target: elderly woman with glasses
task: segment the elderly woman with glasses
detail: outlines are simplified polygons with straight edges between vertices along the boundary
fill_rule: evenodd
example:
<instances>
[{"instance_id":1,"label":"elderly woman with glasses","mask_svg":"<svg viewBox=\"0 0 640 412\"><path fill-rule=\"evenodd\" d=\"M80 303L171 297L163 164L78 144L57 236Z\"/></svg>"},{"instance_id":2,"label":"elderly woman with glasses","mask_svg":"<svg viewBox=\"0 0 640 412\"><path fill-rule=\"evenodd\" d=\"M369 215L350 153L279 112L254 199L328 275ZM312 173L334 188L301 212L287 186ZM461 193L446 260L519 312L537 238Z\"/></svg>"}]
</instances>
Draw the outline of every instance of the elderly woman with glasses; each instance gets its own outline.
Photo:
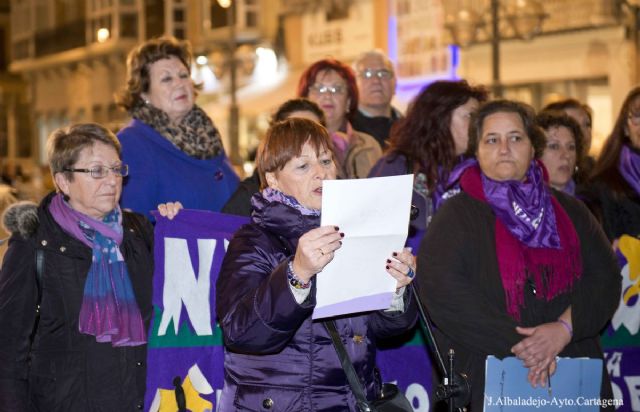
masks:
<instances>
[{"instance_id":1,"label":"elderly woman with glasses","mask_svg":"<svg viewBox=\"0 0 640 412\"><path fill-rule=\"evenodd\" d=\"M109 411L142 409L145 386L146 336L151 313L151 283L153 267L151 225L143 216L124 211L118 206L124 177L129 169L121 160L120 144L114 134L98 124L78 124L54 132L48 139L48 159L57 191L48 195L37 208L23 205L9 209L4 220L13 232L0 274L0 411L46 410L51 411Z\"/></svg>"},{"instance_id":2,"label":"elderly woman with glasses","mask_svg":"<svg viewBox=\"0 0 640 412\"><path fill-rule=\"evenodd\" d=\"M326 59L315 62L301 76L298 87L298 95L309 99L318 104L325 114L327 127L334 145L339 177L347 178L363 178L367 176L371 168L382 155L382 151L378 142L370 135L354 130L350 122L358 109L358 92L355 75L350 67L339 61L332 59Z\"/></svg>"},{"instance_id":3,"label":"elderly woman with glasses","mask_svg":"<svg viewBox=\"0 0 640 412\"><path fill-rule=\"evenodd\" d=\"M640 239L640 86L630 91L623 103L612 132L605 142L595 165L589 184L589 188L584 192L579 194L585 201L601 223L608 238L615 244L624 233Z\"/></svg>"}]
</instances>

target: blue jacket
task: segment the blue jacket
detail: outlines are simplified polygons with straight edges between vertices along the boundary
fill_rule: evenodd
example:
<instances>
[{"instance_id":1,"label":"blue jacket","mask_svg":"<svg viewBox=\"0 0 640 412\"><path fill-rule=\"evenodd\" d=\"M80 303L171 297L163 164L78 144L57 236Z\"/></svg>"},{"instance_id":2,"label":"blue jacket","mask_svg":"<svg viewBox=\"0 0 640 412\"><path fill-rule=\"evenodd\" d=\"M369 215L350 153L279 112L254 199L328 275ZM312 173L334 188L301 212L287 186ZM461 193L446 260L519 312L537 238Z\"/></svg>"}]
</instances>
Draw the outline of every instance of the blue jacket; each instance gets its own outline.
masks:
<instances>
[{"instance_id":1,"label":"blue jacket","mask_svg":"<svg viewBox=\"0 0 640 412\"><path fill-rule=\"evenodd\" d=\"M201 160L191 157L176 147L151 127L137 119L133 120L117 134L122 146L122 158L124 163L129 165L129 176L125 179L121 201L122 207L144 214L151 219L150 211L156 209L158 204L170 201L180 201L185 208L219 211L236 189L239 180L224 152L212 159Z\"/></svg>"},{"instance_id":2,"label":"blue jacket","mask_svg":"<svg viewBox=\"0 0 640 412\"><path fill-rule=\"evenodd\" d=\"M230 242L217 283L216 292L216 309L224 335L225 347L225 382L219 408L221 412L240 410L262 410L263 404L272 403L272 411L336 411L355 410L355 401L331 340L322 322L312 321L311 315L315 305L315 288L303 304L296 303L288 284L286 270L289 258L294 255L299 237L319 225L319 217L302 216L297 210L277 202L269 203L257 193L251 223L242 227ZM417 307L405 293L405 312L369 312L336 319L336 325L356 370L367 390L368 398L374 398L378 385L375 378L375 342L377 338L392 336L404 332L413 325L417 317Z\"/></svg>"}]
</instances>

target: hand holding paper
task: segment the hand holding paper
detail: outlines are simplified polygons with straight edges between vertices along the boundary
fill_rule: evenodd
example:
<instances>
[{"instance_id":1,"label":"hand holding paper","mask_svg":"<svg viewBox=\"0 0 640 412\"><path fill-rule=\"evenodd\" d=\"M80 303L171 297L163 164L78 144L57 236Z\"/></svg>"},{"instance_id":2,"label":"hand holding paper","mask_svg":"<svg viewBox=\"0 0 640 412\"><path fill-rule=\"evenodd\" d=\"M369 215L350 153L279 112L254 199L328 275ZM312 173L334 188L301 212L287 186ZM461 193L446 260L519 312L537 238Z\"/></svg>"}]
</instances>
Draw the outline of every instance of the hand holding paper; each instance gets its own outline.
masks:
<instances>
[{"instance_id":1,"label":"hand holding paper","mask_svg":"<svg viewBox=\"0 0 640 412\"><path fill-rule=\"evenodd\" d=\"M401 251L407 238L413 179L412 175L397 176L354 180L326 180L323 185L322 211L321 226L336 225L345 234L341 248L335 252L334 258L317 276L316 307L312 318L320 318L364 311L387 309L390 304L398 281L385 271L386 260L395 251Z\"/></svg>"}]
</instances>

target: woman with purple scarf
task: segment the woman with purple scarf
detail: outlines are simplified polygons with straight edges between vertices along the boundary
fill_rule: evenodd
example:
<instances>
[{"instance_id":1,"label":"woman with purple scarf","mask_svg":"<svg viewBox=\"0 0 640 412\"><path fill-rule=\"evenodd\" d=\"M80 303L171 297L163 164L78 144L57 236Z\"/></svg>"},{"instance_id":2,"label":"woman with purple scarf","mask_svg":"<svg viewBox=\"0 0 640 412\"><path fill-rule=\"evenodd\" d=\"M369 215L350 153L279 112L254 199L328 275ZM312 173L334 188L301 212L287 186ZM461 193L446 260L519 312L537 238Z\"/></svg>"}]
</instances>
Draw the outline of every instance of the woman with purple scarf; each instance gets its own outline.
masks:
<instances>
[{"instance_id":1,"label":"woman with purple scarf","mask_svg":"<svg viewBox=\"0 0 640 412\"><path fill-rule=\"evenodd\" d=\"M337 226L320 226L323 180L335 179L337 169L334 158L333 143L327 130L317 122L302 118L290 118L271 126L260 146L256 161L263 190L252 197L253 210L251 222L238 230L229 244L216 285L216 310L223 333L225 346L225 381L218 407L218 412L271 410L278 411L358 411L355 397L324 322L311 320L316 303L316 276L339 252L344 235ZM403 333L412 327L417 317L417 308L406 286L413 280L416 259L405 249L390 256L380 256L380 267L396 280L396 292L389 309L342 316L334 319L337 332L343 342L367 398L371 400L379 396L381 385L375 365L377 339ZM160 213L172 218L181 206L177 204L159 205Z\"/></svg>"},{"instance_id":2,"label":"woman with purple scarf","mask_svg":"<svg viewBox=\"0 0 640 412\"><path fill-rule=\"evenodd\" d=\"M121 210L118 205L124 176L128 175L128 166L122 163L120 145L114 134L98 124L77 124L54 132L48 139L48 159L57 191L47 196L36 209L10 212L5 220L14 231L0 273L0 411L121 411L142 409L145 386L146 334L151 314L152 226L143 216Z\"/></svg>"},{"instance_id":3,"label":"woman with purple scarf","mask_svg":"<svg viewBox=\"0 0 640 412\"><path fill-rule=\"evenodd\" d=\"M584 192L580 191L580 197L584 200L603 226L604 231L615 247L619 238L626 234L640 239L640 87L636 87L629 92L620 110L612 132L604 144L593 171L588 187Z\"/></svg>"},{"instance_id":4,"label":"woman with purple scarf","mask_svg":"<svg viewBox=\"0 0 640 412\"><path fill-rule=\"evenodd\" d=\"M414 173L414 186L412 203L417 209L417 214L411 223L409 237L407 244L416 250L433 215L442 202L459 192L458 180L462 172L468 165L463 156L467 148L469 118L477 109L478 105L487 99L487 93L483 88L470 86L466 81L437 81L424 88L411 104L405 117L394 124L390 135L389 146L384 155L372 168L369 177L390 176Z\"/></svg>"},{"instance_id":5,"label":"woman with purple scarf","mask_svg":"<svg viewBox=\"0 0 640 412\"><path fill-rule=\"evenodd\" d=\"M477 164L465 170L460 181L461 193L444 204L434 218L418 252L419 293L436 326L435 337L443 350L455 349L457 372L467 373L471 386L471 412L483 410L486 356L491 355L501 358L515 355L529 371L528 378L532 386L545 386L556 367L556 356L604 358L599 343L599 332L614 313L618 303L621 283L615 257L602 230L584 205L572 197L548 187L546 171L536 159L542 152L545 137L535 123L533 108L521 103L499 100L482 105L471 122L468 154L477 156ZM614 395L603 363L601 396L609 400Z\"/></svg>"}]
</instances>

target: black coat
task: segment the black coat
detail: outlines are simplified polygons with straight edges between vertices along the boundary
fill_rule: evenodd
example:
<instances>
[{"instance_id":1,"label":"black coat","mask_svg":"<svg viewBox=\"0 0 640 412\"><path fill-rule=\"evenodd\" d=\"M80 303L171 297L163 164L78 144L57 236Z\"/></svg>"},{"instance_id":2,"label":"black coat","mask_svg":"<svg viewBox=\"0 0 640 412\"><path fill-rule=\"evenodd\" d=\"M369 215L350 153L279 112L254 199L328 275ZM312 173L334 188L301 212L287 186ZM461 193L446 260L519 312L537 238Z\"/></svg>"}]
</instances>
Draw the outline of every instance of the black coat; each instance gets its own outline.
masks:
<instances>
[{"instance_id":1,"label":"black coat","mask_svg":"<svg viewBox=\"0 0 640 412\"><path fill-rule=\"evenodd\" d=\"M495 247L495 215L489 205L463 193L447 201L435 216L419 249L417 265L421 300L426 306L436 327L435 336L445 357L449 347L455 350L457 371L467 373L471 384L472 397L470 412L482 411L485 379L485 361L488 354L501 358L513 356L509 349L523 338L516 331L515 326L531 327L556 320L570 304L574 332L572 340L558 356L565 357L581 357L604 358L599 342L599 333L617 309L621 291L621 280L617 261L607 240L597 222L580 202L560 192L552 191L572 222L580 240L583 274L569 292L560 294L549 301L537 299L530 287L524 290L525 306L520 310L521 322L517 322L507 313L503 287ZM601 396L612 398L610 381L603 364L603 380Z\"/></svg>"},{"instance_id":2,"label":"black coat","mask_svg":"<svg viewBox=\"0 0 640 412\"><path fill-rule=\"evenodd\" d=\"M54 220L48 209L52 194L43 200L38 210L39 223L30 236L13 233L0 273L0 411L125 411L143 409L146 372L146 345L114 348L110 343L97 343L94 336L81 334L78 329L78 320L85 282L92 258L91 249L66 233ZM123 212L124 237L120 249L125 259L138 305L147 330L151 316L152 276L153 271L152 246L152 226L142 215ZM40 318L31 349L31 335L36 319L35 314L37 295L35 252L37 248L44 250L44 267Z\"/></svg>"}]
</instances>

